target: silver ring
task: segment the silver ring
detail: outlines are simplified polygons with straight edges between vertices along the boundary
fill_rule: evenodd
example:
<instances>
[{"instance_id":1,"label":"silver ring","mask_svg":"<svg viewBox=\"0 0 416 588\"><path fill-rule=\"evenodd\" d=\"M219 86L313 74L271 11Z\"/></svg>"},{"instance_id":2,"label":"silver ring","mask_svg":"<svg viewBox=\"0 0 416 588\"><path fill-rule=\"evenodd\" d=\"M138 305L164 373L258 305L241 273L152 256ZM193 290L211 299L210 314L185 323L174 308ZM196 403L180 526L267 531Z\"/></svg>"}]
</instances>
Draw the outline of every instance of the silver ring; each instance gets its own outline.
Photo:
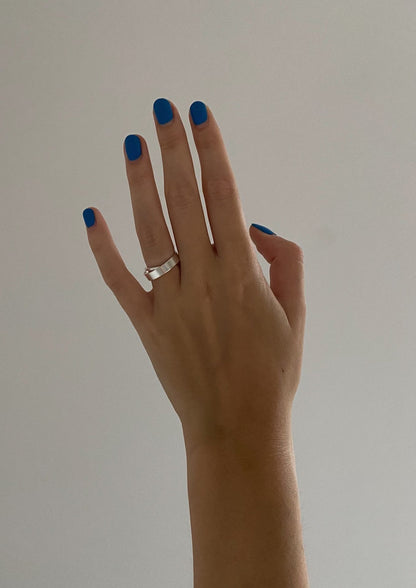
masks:
<instances>
[{"instance_id":1,"label":"silver ring","mask_svg":"<svg viewBox=\"0 0 416 588\"><path fill-rule=\"evenodd\" d=\"M159 266L151 267L146 267L144 274L150 281L152 281L158 278L166 273L180 262L180 258L176 252L167 260Z\"/></svg>"}]
</instances>

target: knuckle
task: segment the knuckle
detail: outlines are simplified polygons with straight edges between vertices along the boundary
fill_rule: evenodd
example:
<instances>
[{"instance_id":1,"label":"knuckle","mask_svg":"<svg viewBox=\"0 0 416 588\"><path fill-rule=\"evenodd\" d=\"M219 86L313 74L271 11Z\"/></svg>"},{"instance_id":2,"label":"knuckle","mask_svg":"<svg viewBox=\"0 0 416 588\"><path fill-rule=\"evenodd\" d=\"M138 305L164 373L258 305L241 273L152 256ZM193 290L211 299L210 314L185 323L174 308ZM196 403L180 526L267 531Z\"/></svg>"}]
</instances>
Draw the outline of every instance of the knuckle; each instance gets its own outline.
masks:
<instances>
[{"instance_id":1,"label":"knuckle","mask_svg":"<svg viewBox=\"0 0 416 588\"><path fill-rule=\"evenodd\" d=\"M295 250L295 256L297 260L298 261L303 264L304 260L304 253L302 248L298 245L296 245Z\"/></svg>"},{"instance_id":2,"label":"knuckle","mask_svg":"<svg viewBox=\"0 0 416 588\"><path fill-rule=\"evenodd\" d=\"M144 250L156 250L160 249L161 239L160 234L151 223L146 223L141 227L140 231L137 231L140 242Z\"/></svg>"},{"instance_id":3,"label":"knuckle","mask_svg":"<svg viewBox=\"0 0 416 588\"><path fill-rule=\"evenodd\" d=\"M204 279L201 275L199 279L194 279L190 284L190 290L192 294L190 306L198 309L198 312L205 303L212 304L215 298L214 285L208 280Z\"/></svg>"},{"instance_id":4,"label":"knuckle","mask_svg":"<svg viewBox=\"0 0 416 588\"><path fill-rule=\"evenodd\" d=\"M151 171L148 165L137 165L133 166L128 166L127 173L128 180L131 188L139 184L141 185L149 183L152 179Z\"/></svg>"},{"instance_id":5,"label":"knuckle","mask_svg":"<svg viewBox=\"0 0 416 588\"><path fill-rule=\"evenodd\" d=\"M227 264L226 273L224 281L224 286L228 291L232 293L233 297L240 298L244 297L247 292L258 285L258 269L251 267L249 259L247 263L243 263L244 267L239 263L231 263Z\"/></svg>"},{"instance_id":6,"label":"knuckle","mask_svg":"<svg viewBox=\"0 0 416 588\"><path fill-rule=\"evenodd\" d=\"M171 151L172 149L176 149L181 139L180 135L178 135L177 129L173 128L169 129L164 129L163 137L162 135L159 140L160 146L163 151Z\"/></svg>"},{"instance_id":7,"label":"knuckle","mask_svg":"<svg viewBox=\"0 0 416 588\"><path fill-rule=\"evenodd\" d=\"M111 270L103 273L103 277L104 281L109 288L114 292L119 292L122 290L124 283L124 276L122 276L120 272Z\"/></svg>"},{"instance_id":8,"label":"knuckle","mask_svg":"<svg viewBox=\"0 0 416 588\"><path fill-rule=\"evenodd\" d=\"M216 133L209 126L199 130L200 131L197 136L196 139L199 145L199 148L205 151L213 149L218 147L219 143L218 137Z\"/></svg>"},{"instance_id":9,"label":"knuckle","mask_svg":"<svg viewBox=\"0 0 416 588\"><path fill-rule=\"evenodd\" d=\"M299 245L296 251L296 257L299 262L303 264L305 257L303 253L303 251L302 247L299 247Z\"/></svg>"},{"instance_id":10,"label":"knuckle","mask_svg":"<svg viewBox=\"0 0 416 588\"><path fill-rule=\"evenodd\" d=\"M302 247L300 246L296 243L292 241L289 241L289 249L292 253L293 256L296 262L297 261L303 264L304 258L304 253Z\"/></svg>"},{"instance_id":11,"label":"knuckle","mask_svg":"<svg viewBox=\"0 0 416 588\"><path fill-rule=\"evenodd\" d=\"M213 178L207 179L206 184L205 191L208 197L214 199L218 201L228 200L237 194L237 188L234 181L228 178L221 177L223 178Z\"/></svg>"},{"instance_id":12,"label":"knuckle","mask_svg":"<svg viewBox=\"0 0 416 588\"><path fill-rule=\"evenodd\" d=\"M176 185L167 190L166 195L169 200L175 208L185 210L194 204L195 200L192 192L188 186L182 185Z\"/></svg>"}]
</instances>

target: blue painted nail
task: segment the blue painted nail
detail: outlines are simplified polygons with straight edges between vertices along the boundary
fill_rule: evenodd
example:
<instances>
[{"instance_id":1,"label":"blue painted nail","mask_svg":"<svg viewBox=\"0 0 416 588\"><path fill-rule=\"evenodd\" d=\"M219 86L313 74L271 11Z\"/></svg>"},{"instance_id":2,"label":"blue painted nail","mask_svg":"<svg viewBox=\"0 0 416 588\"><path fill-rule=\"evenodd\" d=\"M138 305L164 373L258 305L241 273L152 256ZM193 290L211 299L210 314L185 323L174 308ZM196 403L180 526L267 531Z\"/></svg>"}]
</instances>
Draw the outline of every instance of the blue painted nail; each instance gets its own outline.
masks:
<instances>
[{"instance_id":1,"label":"blue painted nail","mask_svg":"<svg viewBox=\"0 0 416 588\"><path fill-rule=\"evenodd\" d=\"M205 104L201 101L196 101L191 104L190 110L192 118L194 124L197 125L204 123L208 119L207 110Z\"/></svg>"},{"instance_id":2,"label":"blue painted nail","mask_svg":"<svg viewBox=\"0 0 416 588\"><path fill-rule=\"evenodd\" d=\"M271 231L271 230L263 226L258 224L252 223L252 226L256 227L256 228L265 233L273 235L275 235L277 234Z\"/></svg>"},{"instance_id":3,"label":"blue painted nail","mask_svg":"<svg viewBox=\"0 0 416 588\"><path fill-rule=\"evenodd\" d=\"M141 142L139 137L135 135L128 135L125 139L124 143L125 145L126 153L129 160L132 161L137 160L141 156L142 152L141 146Z\"/></svg>"},{"instance_id":4,"label":"blue painted nail","mask_svg":"<svg viewBox=\"0 0 416 588\"><path fill-rule=\"evenodd\" d=\"M155 101L153 105L154 111L158 121L158 123L162 125L165 124L173 119L173 111L170 102L164 98L160 98Z\"/></svg>"},{"instance_id":5,"label":"blue painted nail","mask_svg":"<svg viewBox=\"0 0 416 588\"><path fill-rule=\"evenodd\" d=\"M83 216L85 223L87 227L91 227L95 222L95 216L94 211L90 208L86 208L83 212Z\"/></svg>"}]
</instances>

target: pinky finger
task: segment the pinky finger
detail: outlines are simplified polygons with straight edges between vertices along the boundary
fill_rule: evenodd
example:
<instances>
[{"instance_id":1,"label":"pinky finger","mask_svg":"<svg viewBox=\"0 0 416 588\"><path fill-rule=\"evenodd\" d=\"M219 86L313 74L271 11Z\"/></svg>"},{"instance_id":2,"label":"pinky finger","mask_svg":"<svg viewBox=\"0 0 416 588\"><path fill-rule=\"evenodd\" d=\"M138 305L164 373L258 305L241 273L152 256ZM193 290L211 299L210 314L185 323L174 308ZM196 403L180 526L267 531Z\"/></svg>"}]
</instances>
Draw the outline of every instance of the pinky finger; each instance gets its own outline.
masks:
<instances>
[{"instance_id":1,"label":"pinky finger","mask_svg":"<svg viewBox=\"0 0 416 588\"><path fill-rule=\"evenodd\" d=\"M98 209L94 208L88 208L83 211L83 215L87 230L88 241L104 281L113 293L139 333L139 327L150 318L152 311L152 303L151 298L127 268L114 242L106 221Z\"/></svg>"}]
</instances>

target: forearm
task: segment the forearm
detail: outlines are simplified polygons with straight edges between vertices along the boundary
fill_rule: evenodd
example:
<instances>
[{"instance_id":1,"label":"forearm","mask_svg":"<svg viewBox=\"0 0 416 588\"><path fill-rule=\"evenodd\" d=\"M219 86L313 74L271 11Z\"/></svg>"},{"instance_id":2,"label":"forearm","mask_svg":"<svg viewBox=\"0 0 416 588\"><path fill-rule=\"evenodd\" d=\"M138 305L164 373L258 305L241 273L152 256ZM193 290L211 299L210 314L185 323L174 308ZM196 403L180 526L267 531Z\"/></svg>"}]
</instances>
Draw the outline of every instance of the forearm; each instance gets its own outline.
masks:
<instances>
[{"instance_id":1,"label":"forearm","mask_svg":"<svg viewBox=\"0 0 416 588\"><path fill-rule=\"evenodd\" d=\"M305 557L303 547L299 500L292 440L290 435L286 444L244 443L236 440L201 446L191 452L187 451L188 492L192 534L194 573L194 588L276 588L280 587L309 588Z\"/></svg>"}]
</instances>

